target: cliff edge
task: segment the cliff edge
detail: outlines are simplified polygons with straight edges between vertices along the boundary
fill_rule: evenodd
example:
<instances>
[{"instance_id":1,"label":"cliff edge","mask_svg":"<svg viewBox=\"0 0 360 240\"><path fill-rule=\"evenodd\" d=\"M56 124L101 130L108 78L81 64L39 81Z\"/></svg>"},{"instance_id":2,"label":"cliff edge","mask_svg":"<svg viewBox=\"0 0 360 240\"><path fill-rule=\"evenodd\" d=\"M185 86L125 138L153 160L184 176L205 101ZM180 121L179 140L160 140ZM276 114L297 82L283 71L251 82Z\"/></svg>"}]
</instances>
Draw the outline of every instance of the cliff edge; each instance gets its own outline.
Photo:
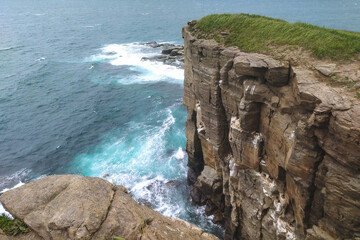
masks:
<instances>
[{"instance_id":1,"label":"cliff edge","mask_svg":"<svg viewBox=\"0 0 360 240\"><path fill-rule=\"evenodd\" d=\"M289 49L278 51L282 47L277 46L275 50L266 54L242 51L239 47L224 46L230 31L218 32L215 40L208 34L196 30L197 21L191 21L182 31L185 53L185 73L183 101L187 108L186 134L187 140L186 149L189 159L188 181L191 187L192 200L206 207L206 213L214 216L214 222L225 222L225 239L327 239L360 239L360 102L355 93L348 86L334 84L334 76L341 76L345 79L354 79L353 87L360 81L360 64L358 59L335 61L330 58L318 58L312 55L311 51L303 48Z\"/></svg>"},{"instance_id":2,"label":"cliff edge","mask_svg":"<svg viewBox=\"0 0 360 240\"><path fill-rule=\"evenodd\" d=\"M32 231L29 233L16 236L6 236L0 233L0 240L23 239L41 240L89 239L99 240L104 239L124 239L128 240L143 239L219 239L192 224L179 219L166 217L144 206L139 205L136 201L132 199L125 188L121 186L114 186L108 181L98 178L73 175L55 175L43 178L6 192L0 196L0 200L7 211L17 218L23 221Z\"/></svg>"}]
</instances>

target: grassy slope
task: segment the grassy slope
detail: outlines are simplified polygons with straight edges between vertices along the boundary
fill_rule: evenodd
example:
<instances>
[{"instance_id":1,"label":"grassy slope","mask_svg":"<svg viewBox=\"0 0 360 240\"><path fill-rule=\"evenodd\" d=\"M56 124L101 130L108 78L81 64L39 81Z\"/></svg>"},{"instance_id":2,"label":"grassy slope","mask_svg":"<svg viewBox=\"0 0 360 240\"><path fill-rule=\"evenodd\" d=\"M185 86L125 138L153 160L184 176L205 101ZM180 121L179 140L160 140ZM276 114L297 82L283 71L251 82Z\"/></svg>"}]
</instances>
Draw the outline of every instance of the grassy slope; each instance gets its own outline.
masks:
<instances>
[{"instance_id":1,"label":"grassy slope","mask_svg":"<svg viewBox=\"0 0 360 240\"><path fill-rule=\"evenodd\" d=\"M223 43L227 46L236 46L244 51L267 52L271 49L267 46L277 46L281 45L298 46L311 50L314 56L320 58L330 58L334 60L350 59L353 58L359 59L360 51L360 33L329 29L308 24L302 23L291 24L283 20L270 18L257 15L239 14L215 14L206 16L199 20L195 27L197 33L206 38L213 38L218 41ZM221 31L229 33L228 35L221 35Z\"/></svg>"}]
</instances>

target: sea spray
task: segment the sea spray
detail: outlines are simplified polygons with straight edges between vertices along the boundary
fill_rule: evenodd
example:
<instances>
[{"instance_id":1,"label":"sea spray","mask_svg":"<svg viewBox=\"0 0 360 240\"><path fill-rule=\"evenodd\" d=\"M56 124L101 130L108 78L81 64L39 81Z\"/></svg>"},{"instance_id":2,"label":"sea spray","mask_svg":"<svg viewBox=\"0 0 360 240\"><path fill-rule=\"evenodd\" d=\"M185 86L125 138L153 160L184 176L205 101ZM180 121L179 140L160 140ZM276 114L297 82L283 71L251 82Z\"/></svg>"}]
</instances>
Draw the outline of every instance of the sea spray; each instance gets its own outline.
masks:
<instances>
[{"instance_id":1,"label":"sea spray","mask_svg":"<svg viewBox=\"0 0 360 240\"><path fill-rule=\"evenodd\" d=\"M84 62L95 63L100 63L104 62L109 63L114 66L124 67L123 71L127 71L132 74L119 75L112 81L122 84L138 84L161 81L166 81L178 84L182 84L184 75L183 69L176 66L168 65L158 61L154 61L144 60L161 54L161 48L154 48L146 44L132 43L127 44L113 44L107 45L100 49L100 53L91 56L84 59ZM99 83L103 82L101 78L98 78L94 80ZM89 68L93 69L95 65L91 65Z\"/></svg>"},{"instance_id":2,"label":"sea spray","mask_svg":"<svg viewBox=\"0 0 360 240\"><path fill-rule=\"evenodd\" d=\"M196 224L210 231L221 233L222 229L217 225L211 223L211 217L205 216L201 208L192 204L189 195L189 191L186 180L187 168L187 157L184 150L186 140L184 134L184 124L186 116L183 114L184 108L180 102L163 109L162 100L158 100L158 104L148 116L143 116L131 121L122 128L107 134L102 143L83 154L77 155L69 168L77 169L84 175L102 177L115 184L123 185L128 188L132 196L139 202L146 205L167 216L178 217Z\"/></svg>"}]
</instances>

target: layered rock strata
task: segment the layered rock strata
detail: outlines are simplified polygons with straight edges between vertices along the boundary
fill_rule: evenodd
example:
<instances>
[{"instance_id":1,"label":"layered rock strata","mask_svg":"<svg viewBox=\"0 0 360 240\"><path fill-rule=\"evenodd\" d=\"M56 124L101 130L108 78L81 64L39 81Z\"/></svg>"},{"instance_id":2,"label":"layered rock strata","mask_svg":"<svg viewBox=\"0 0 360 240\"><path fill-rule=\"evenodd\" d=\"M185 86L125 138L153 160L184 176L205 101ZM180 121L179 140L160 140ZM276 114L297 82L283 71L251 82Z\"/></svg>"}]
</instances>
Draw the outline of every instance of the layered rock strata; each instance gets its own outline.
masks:
<instances>
[{"instance_id":1,"label":"layered rock strata","mask_svg":"<svg viewBox=\"0 0 360 240\"><path fill-rule=\"evenodd\" d=\"M179 219L166 217L144 206L139 205L136 201L132 199L125 188L121 186L114 186L109 182L99 178L85 177L73 175L58 175L44 178L24 185L4 193L0 196L0 200L5 208L15 217L24 221L32 229L31 233L14 237L10 237L0 234L0 239L4 240L13 239L43 239L47 240L86 239L123 239L129 240L160 239L219 239L192 224Z\"/></svg>"},{"instance_id":2,"label":"layered rock strata","mask_svg":"<svg viewBox=\"0 0 360 240\"><path fill-rule=\"evenodd\" d=\"M213 40L198 39L192 35L191 24L183 28L185 56L185 73L183 101L189 111L186 123L187 150L189 162L188 181L191 186L192 201L205 206L207 214L213 214L215 222L224 222L226 230L225 239L356 239L360 237L360 104L346 89L329 87L326 73L334 71L334 64L314 66L310 63L297 63L294 59L282 60L271 56L255 53L246 53L234 47L225 48ZM360 63L352 64L360 73Z\"/></svg>"}]
</instances>

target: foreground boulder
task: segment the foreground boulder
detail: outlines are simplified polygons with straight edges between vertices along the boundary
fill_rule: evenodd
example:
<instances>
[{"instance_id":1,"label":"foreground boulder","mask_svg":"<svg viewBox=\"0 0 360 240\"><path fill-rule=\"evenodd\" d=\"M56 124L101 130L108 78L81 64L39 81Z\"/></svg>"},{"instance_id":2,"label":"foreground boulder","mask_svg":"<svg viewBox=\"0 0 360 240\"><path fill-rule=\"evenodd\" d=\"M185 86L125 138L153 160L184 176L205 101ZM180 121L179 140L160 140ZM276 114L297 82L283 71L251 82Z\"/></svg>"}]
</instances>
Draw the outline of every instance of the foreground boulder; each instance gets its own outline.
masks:
<instances>
[{"instance_id":1,"label":"foreground boulder","mask_svg":"<svg viewBox=\"0 0 360 240\"><path fill-rule=\"evenodd\" d=\"M139 205L128 193L123 186L114 186L109 182L99 178L87 177L72 175L54 175L32 182L4 193L0 196L0 200L7 211L9 211L13 216L22 220L32 229L31 239L112 239L118 237L128 240L135 239L217 239L216 237L191 224L179 219L166 217L144 206ZM3 234L1 238L8 239ZM19 239L24 236L14 238Z\"/></svg>"}]
</instances>

